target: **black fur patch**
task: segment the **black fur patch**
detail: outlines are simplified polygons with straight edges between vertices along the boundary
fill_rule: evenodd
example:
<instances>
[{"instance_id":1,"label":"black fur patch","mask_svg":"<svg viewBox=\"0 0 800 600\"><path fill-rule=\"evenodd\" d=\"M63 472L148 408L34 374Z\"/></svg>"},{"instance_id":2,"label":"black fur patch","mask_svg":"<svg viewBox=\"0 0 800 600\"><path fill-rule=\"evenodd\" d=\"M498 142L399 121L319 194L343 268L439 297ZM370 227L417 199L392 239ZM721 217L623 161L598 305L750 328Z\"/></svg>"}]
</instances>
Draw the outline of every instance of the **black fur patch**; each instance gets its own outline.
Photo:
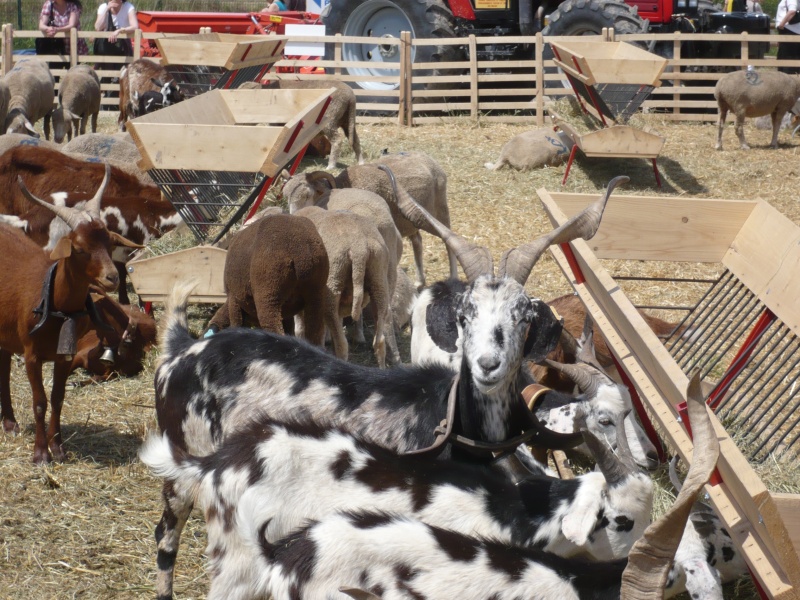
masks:
<instances>
[{"instance_id":1,"label":"black fur patch","mask_svg":"<svg viewBox=\"0 0 800 600\"><path fill-rule=\"evenodd\" d=\"M406 582L412 579L417 575L417 571L413 569L408 565L404 564L394 565L393 571L398 582Z\"/></svg>"},{"instance_id":2,"label":"black fur patch","mask_svg":"<svg viewBox=\"0 0 800 600\"><path fill-rule=\"evenodd\" d=\"M562 329L562 322L556 319L550 307L543 301L537 299L532 301L534 316L525 342L524 351L526 357L533 362L540 362L555 348L559 341Z\"/></svg>"},{"instance_id":3,"label":"black fur patch","mask_svg":"<svg viewBox=\"0 0 800 600\"><path fill-rule=\"evenodd\" d=\"M730 562L735 556L735 551L729 546L722 546L722 557L725 562Z\"/></svg>"},{"instance_id":4,"label":"black fur patch","mask_svg":"<svg viewBox=\"0 0 800 600\"><path fill-rule=\"evenodd\" d=\"M494 570L501 571L507 574L512 581L518 581L523 575L528 564L524 557L507 552L497 552L492 545L487 548L487 558L491 566Z\"/></svg>"},{"instance_id":5,"label":"black fur patch","mask_svg":"<svg viewBox=\"0 0 800 600\"><path fill-rule=\"evenodd\" d=\"M714 565L716 561L714 558L716 553L716 549L714 543L708 543L706 550L706 560L709 564Z\"/></svg>"},{"instance_id":6,"label":"black fur patch","mask_svg":"<svg viewBox=\"0 0 800 600\"><path fill-rule=\"evenodd\" d=\"M365 513L361 514L351 514L347 516L353 526L359 529L369 529L387 525L395 520L389 515L384 513Z\"/></svg>"},{"instance_id":7,"label":"black fur patch","mask_svg":"<svg viewBox=\"0 0 800 600\"><path fill-rule=\"evenodd\" d=\"M299 598L302 597L302 587L310 578L316 563L317 550L315 542L309 538L307 528L291 534L277 542L271 548L271 552L267 555L270 560L280 566L288 573L293 573L297 579ZM266 545L262 540L262 548ZM262 534L261 539L264 539Z\"/></svg>"},{"instance_id":8,"label":"black fur patch","mask_svg":"<svg viewBox=\"0 0 800 600\"><path fill-rule=\"evenodd\" d=\"M635 522L627 517L625 516L617 516L614 520L616 524L616 531L621 532L627 532L632 530L634 526Z\"/></svg>"},{"instance_id":9,"label":"black fur patch","mask_svg":"<svg viewBox=\"0 0 800 600\"><path fill-rule=\"evenodd\" d=\"M430 530L440 547L451 559L463 562L469 562L475 559L478 553L479 548L479 544L476 540L436 527L429 526Z\"/></svg>"},{"instance_id":10,"label":"black fur patch","mask_svg":"<svg viewBox=\"0 0 800 600\"><path fill-rule=\"evenodd\" d=\"M504 339L504 335L502 330L500 327L496 327L494 331L494 335L495 341L499 348L503 348L505 343Z\"/></svg>"},{"instance_id":11,"label":"black fur patch","mask_svg":"<svg viewBox=\"0 0 800 600\"><path fill-rule=\"evenodd\" d=\"M331 464L331 470L335 479L340 480L344 479L351 471L353 466L351 455L346 450L342 450Z\"/></svg>"},{"instance_id":12,"label":"black fur patch","mask_svg":"<svg viewBox=\"0 0 800 600\"><path fill-rule=\"evenodd\" d=\"M455 278L447 281L435 283L430 289L432 299L426 310L426 331L434 343L445 352L454 353L458 350L457 308L458 300L467 288L466 284Z\"/></svg>"}]
</instances>

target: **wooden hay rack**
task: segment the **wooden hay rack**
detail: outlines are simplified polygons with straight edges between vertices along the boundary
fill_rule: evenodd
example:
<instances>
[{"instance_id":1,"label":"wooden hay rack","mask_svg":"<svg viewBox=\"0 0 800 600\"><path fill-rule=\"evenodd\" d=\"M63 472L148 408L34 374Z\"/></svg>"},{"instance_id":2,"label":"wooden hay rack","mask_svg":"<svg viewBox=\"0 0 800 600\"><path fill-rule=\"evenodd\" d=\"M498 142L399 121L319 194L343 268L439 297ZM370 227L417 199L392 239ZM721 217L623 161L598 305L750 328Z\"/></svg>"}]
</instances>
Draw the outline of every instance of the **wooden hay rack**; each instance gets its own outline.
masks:
<instances>
[{"instance_id":1,"label":"wooden hay rack","mask_svg":"<svg viewBox=\"0 0 800 600\"><path fill-rule=\"evenodd\" d=\"M652 197L628 197L615 194L610 200L597 235L590 242L578 241L553 249L553 255L606 338L620 372L630 390L644 423L652 422L684 462L690 459L692 446L682 409L689 371L698 366L713 381L707 398L722 449L715 476L704 491L746 561L763 598L800 598L800 495L769 492L727 430L738 435L740 426L750 430L751 459L796 460L800 450L800 394L795 383L800 375L800 355L797 351L800 322L800 229L765 202ZM701 282L696 303L678 309L687 313L684 323L694 328L695 334L687 339L673 335L665 344L653 334L622 288L629 284L624 277L614 278L607 270L601 260L656 261L662 271L672 266L676 275L657 279L674 285L697 284L699 280L680 277L683 263L711 263L720 275ZM560 224L596 199L596 195L552 193L540 188L539 195L554 225Z\"/></svg>"},{"instance_id":2,"label":"wooden hay rack","mask_svg":"<svg viewBox=\"0 0 800 600\"><path fill-rule=\"evenodd\" d=\"M276 176L294 159L295 168L307 145L320 131L320 123L329 105L331 90L222 90L216 89L128 122L128 129L142 156L140 167L147 171L202 245L181 252L148 258L140 258L128 263L128 271L138 296L146 302L163 300L175 281L190 274L198 279L193 301L219 303L224 301L223 278L225 251L213 246L239 221L252 215Z\"/></svg>"},{"instance_id":3,"label":"wooden hay rack","mask_svg":"<svg viewBox=\"0 0 800 600\"><path fill-rule=\"evenodd\" d=\"M660 85L660 77L667 64L667 60L625 42L578 41L574 42L550 42L555 64L562 70L574 91L582 110L590 119L592 131L582 133L566 119L552 110L552 106L546 107L553 123L574 141L562 182L566 182L578 148L588 157L643 158L651 159L657 184L661 186L656 160L666 142L663 137L647 129L641 129L625 124L647 98L654 88Z\"/></svg>"}]
</instances>

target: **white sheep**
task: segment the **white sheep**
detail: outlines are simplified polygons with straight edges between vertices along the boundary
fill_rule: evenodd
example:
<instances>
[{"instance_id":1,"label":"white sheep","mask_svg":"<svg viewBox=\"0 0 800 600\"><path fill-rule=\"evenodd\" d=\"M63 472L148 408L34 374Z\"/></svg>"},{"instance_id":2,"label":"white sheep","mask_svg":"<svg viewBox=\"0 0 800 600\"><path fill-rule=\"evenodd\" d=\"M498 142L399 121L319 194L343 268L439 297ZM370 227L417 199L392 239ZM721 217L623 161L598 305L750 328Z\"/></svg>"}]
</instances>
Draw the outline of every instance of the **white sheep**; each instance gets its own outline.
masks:
<instances>
[{"instance_id":1,"label":"white sheep","mask_svg":"<svg viewBox=\"0 0 800 600\"><path fill-rule=\"evenodd\" d=\"M549 166L557 166L565 161L569 155L574 143L564 132L555 132L549 127L525 132L514 137L505 144L501 150L499 158L496 163L485 163L485 168L496 171L507 165L517 170L531 170Z\"/></svg>"},{"instance_id":2,"label":"white sheep","mask_svg":"<svg viewBox=\"0 0 800 600\"><path fill-rule=\"evenodd\" d=\"M58 104L53 114L54 134L55 143L61 143L66 135L68 140L85 134L87 122L91 117L91 125L92 133L96 133L101 101L101 91L99 78L93 68L84 64L78 64L70 69L61 80L58 95Z\"/></svg>"},{"instance_id":3,"label":"white sheep","mask_svg":"<svg viewBox=\"0 0 800 600\"><path fill-rule=\"evenodd\" d=\"M8 106L8 112L4 122L4 133L21 133L39 137L33 126L40 119L45 118L44 129L46 139L50 138L50 117L54 102L55 94L54 79L46 62L33 58L27 58L17 62L13 68L2 77L9 87L10 95Z\"/></svg>"},{"instance_id":4,"label":"white sheep","mask_svg":"<svg viewBox=\"0 0 800 600\"><path fill-rule=\"evenodd\" d=\"M4 79L0 79L0 122L5 123L9 108L11 93L8 84Z\"/></svg>"},{"instance_id":5,"label":"white sheep","mask_svg":"<svg viewBox=\"0 0 800 600\"><path fill-rule=\"evenodd\" d=\"M331 337L335 355L346 361L348 357L348 345L342 329L342 317L351 316L354 321L360 321L362 309L368 300L374 305L376 317L373 348L379 367L386 368L386 330L392 328L390 300L388 278L390 254L385 242L378 230L369 218L347 211L332 211L312 206L304 208L293 214L308 218L313 222L325 246L330 264L325 302L325 321Z\"/></svg>"},{"instance_id":6,"label":"white sheep","mask_svg":"<svg viewBox=\"0 0 800 600\"><path fill-rule=\"evenodd\" d=\"M747 117L771 116L773 133L770 147L778 148L778 136L783 116L793 107L800 97L800 77L776 71L761 71L741 70L723 75L716 84L714 94L718 107L718 131L716 149L722 151L722 135L728 111L732 111L736 115L735 130L741 149L749 149L744 136L744 122Z\"/></svg>"}]
</instances>

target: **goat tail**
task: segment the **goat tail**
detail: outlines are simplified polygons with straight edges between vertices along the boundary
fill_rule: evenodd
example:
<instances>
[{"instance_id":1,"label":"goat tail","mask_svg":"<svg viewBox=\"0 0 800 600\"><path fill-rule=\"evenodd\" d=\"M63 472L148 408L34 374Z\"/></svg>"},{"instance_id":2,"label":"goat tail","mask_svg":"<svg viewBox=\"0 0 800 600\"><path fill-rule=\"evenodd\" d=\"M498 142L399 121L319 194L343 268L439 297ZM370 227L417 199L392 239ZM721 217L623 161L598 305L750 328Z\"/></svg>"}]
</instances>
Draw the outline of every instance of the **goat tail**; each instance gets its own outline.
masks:
<instances>
[{"instance_id":1,"label":"goat tail","mask_svg":"<svg viewBox=\"0 0 800 600\"><path fill-rule=\"evenodd\" d=\"M351 316L354 321L358 321L361 317L362 309L364 301L364 291L366 275L367 263L369 256L369 249L364 245L361 249L351 254L352 273L353 295Z\"/></svg>"},{"instance_id":2,"label":"goat tail","mask_svg":"<svg viewBox=\"0 0 800 600\"><path fill-rule=\"evenodd\" d=\"M140 449L139 454L140 460L149 468L153 475L166 480L172 481L177 491L182 495L196 499L202 479L202 472L197 458L171 443L166 433L162 435L152 432L147 438Z\"/></svg>"},{"instance_id":3,"label":"goat tail","mask_svg":"<svg viewBox=\"0 0 800 600\"><path fill-rule=\"evenodd\" d=\"M174 356L183 346L194 341L189 334L188 316L187 311L189 297L197 285L197 281L193 279L176 282L167 299L165 309L164 323L161 329L161 337L160 341L162 361Z\"/></svg>"}]
</instances>

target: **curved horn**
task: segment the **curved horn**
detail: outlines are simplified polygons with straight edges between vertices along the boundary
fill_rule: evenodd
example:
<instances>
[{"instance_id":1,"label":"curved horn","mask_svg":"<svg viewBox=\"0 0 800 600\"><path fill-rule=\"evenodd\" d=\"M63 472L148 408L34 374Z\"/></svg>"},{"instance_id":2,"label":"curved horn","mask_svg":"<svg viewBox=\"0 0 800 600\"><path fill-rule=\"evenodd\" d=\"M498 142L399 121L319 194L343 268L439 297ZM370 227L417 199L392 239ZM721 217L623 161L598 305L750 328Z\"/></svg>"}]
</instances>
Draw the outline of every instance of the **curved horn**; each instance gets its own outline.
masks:
<instances>
[{"instance_id":1,"label":"curved horn","mask_svg":"<svg viewBox=\"0 0 800 600\"><path fill-rule=\"evenodd\" d=\"M86 204L83 210L89 214L92 218L100 220L101 216L100 209L102 197L109 183L111 170L110 164L106 163L104 177L97 191L92 199L88 202Z\"/></svg>"},{"instance_id":2,"label":"curved horn","mask_svg":"<svg viewBox=\"0 0 800 600\"><path fill-rule=\"evenodd\" d=\"M631 473L636 471L620 457L618 457L610 447L591 432L587 430L581 430L584 440L596 462L597 467L604 476L609 486L614 486L624 481ZM621 424L623 430L625 425Z\"/></svg>"},{"instance_id":3,"label":"curved horn","mask_svg":"<svg viewBox=\"0 0 800 600\"><path fill-rule=\"evenodd\" d=\"M578 351L576 354L576 361L581 362L594 367L604 373L604 370L597 359L593 339L593 335L594 323L592 318L587 311L585 318L584 326L581 338L578 342Z\"/></svg>"},{"instance_id":4,"label":"curved horn","mask_svg":"<svg viewBox=\"0 0 800 600\"><path fill-rule=\"evenodd\" d=\"M603 196L585 209L554 230L527 244L506 251L502 256L499 269L499 276L507 276L524 285L532 269L540 257L549 246L568 242L576 238L591 239L597 231L606 204L614 188L618 185L629 181L628 176L618 176L610 181Z\"/></svg>"},{"instance_id":5,"label":"curved horn","mask_svg":"<svg viewBox=\"0 0 800 600\"><path fill-rule=\"evenodd\" d=\"M682 537L687 520L698 493L708 480L716 464L719 453L719 444L701 390L699 369L695 369L688 387L687 406L693 433L694 448L692 455L692 462L682 488L671 508L659 519L648 527L629 553L628 564L623 574L620 598L627 600L661 600L673 557Z\"/></svg>"},{"instance_id":6,"label":"curved horn","mask_svg":"<svg viewBox=\"0 0 800 600\"><path fill-rule=\"evenodd\" d=\"M35 204L38 204L50 210L57 216L66 222L70 229L73 229L81 223L85 221L85 217L82 211L70 207L62 206L57 206L41 199L31 194L22 180L21 176L18 176L17 180L20 188L26 199Z\"/></svg>"},{"instance_id":7,"label":"curved horn","mask_svg":"<svg viewBox=\"0 0 800 600\"><path fill-rule=\"evenodd\" d=\"M602 380L598 372L594 368L579 364L566 364L557 362L547 358L544 363L565 375L577 385L580 391L590 398L595 397L600 384Z\"/></svg>"},{"instance_id":8,"label":"curved horn","mask_svg":"<svg viewBox=\"0 0 800 600\"><path fill-rule=\"evenodd\" d=\"M405 189L398 185L392 171L384 165L378 165L378 168L387 173L392 185L398 208L405 218L412 222L417 228L429 231L432 226L436 234L443 240L448 249L452 251L461 265L468 280L472 281L484 274L492 275L494 270L492 257L488 249L467 240L451 230L432 216L412 198Z\"/></svg>"},{"instance_id":9,"label":"curved horn","mask_svg":"<svg viewBox=\"0 0 800 600\"><path fill-rule=\"evenodd\" d=\"M331 189L336 189L336 183L335 179L332 174L324 171L315 171L306 175L308 182L314 182L320 179L326 180L330 186Z\"/></svg>"}]
</instances>

